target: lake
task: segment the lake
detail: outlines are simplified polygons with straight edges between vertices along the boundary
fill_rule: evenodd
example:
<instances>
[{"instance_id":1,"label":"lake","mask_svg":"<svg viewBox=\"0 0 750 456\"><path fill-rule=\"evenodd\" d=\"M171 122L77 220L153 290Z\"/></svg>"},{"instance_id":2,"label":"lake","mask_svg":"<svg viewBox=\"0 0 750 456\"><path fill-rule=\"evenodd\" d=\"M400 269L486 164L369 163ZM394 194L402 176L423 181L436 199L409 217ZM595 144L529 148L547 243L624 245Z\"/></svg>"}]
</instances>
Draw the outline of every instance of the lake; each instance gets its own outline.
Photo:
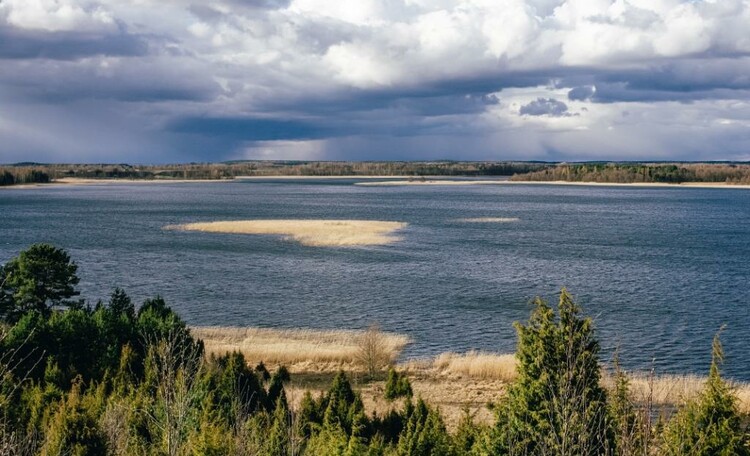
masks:
<instances>
[{"instance_id":1,"label":"lake","mask_svg":"<svg viewBox=\"0 0 750 456\"><path fill-rule=\"evenodd\" d=\"M516 344L512 322L528 319L532 298L538 294L554 302L561 287L566 286L594 319L607 361L617 347L624 366L645 371L653 364L659 372L707 373L713 335L725 324L726 375L750 382L750 190L726 189L529 185L361 187L352 180L242 180L225 183L123 184L0 190L0 262L4 263L33 242L48 242L67 249L79 266L81 295L93 301L107 297L115 286L123 287L137 302L159 293L189 324L329 328L363 328L376 321L383 329L409 334L414 340L403 356L412 357L473 349L512 352ZM345 248L307 247L276 236L236 235L162 230L164 226L206 220L287 219L358 219L408 222L399 242L384 246ZM460 219L484 217L518 218L509 223L463 223Z\"/></svg>"}]
</instances>

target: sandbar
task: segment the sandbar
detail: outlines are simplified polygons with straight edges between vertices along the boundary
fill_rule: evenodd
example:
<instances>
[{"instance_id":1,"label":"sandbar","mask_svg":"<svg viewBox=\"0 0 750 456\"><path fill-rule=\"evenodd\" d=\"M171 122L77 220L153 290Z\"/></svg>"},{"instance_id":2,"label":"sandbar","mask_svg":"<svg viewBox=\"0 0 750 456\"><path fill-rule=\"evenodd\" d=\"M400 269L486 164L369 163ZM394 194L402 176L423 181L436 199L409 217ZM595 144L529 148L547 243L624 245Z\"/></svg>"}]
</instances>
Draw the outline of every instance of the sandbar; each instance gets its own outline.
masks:
<instances>
[{"instance_id":1,"label":"sandbar","mask_svg":"<svg viewBox=\"0 0 750 456\"><path fill-rule=\"evenodd\" d=\"M402 239L392 233L406 227L408 223L389 221L352 220L288 220L250 220L205 222L166 226L164 229L171 230L194 231L214 233L264 235L280 235L306 246L325 247L369 246L390 244Z\"/></svg>"}]
</instances>

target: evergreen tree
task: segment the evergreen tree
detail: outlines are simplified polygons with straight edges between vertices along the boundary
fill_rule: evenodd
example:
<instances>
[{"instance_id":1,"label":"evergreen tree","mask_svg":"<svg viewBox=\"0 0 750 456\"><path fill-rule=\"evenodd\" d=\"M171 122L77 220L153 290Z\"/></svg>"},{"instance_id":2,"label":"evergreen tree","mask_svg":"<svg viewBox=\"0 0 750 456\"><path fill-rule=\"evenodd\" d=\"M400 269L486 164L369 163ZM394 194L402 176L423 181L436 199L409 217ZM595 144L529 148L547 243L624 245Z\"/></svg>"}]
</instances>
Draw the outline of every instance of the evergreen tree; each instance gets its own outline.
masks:
<instances>
[{"instance_id":1,"label":"evergreen tree","mask_svg":"<svg viewBox=\"0 0 750 456\"><path fill-rule=\"evenodd\" d=\"M691 401L669 421L664 432L661 453L666 456L745 456L750 455L750 441L737 408L737 400L729 387L720 375L720 366L723 360L723 352L718 333L714 339L711 365L708 379L700 397Z\"/></svg>"},{"instance_id":2,"label":"evergreen tree","mask_svg":"<svg viewBox=\"0 0 750 456\"><path fill-rule=\"evenodd\" d=\"M600 368L598 362L599 344L594 338L591 318L580 318L580 309L564 288L560 295L557 318L553 309L538 297L535 302L535 308L527 325L516 324L519 341L516 355L518 360L518 377L508 390L508 394L498 410L498 421L495 432L494 451L501 454L553 454L563 456L583 456L607 454L614 447L607 421L605 392L600 385Z\"/></svg>"},{"instance_id":3,"label":"evergreen tree","mask_svg":"<svg viewBox=\"0 0 750 456\"><path fill-rule=\"evenodd\" d=\"M2 317L12 322L17 321L20 316L31 310L35 310L47 316L54 307L80 304L68 299L79 294L75 287L80 281L76 274L77 266L65 251L48 244L34 244L7 263L0 274L0 312L3 312Z\"/></svg>"},{"instance_id":4,"label":"evergreen tree","mask_svg":"<svg viewBox=\"0 0 750 456\"><path fill-rule=\"evenodd\" d=\"M384 391L384 397L390 401L400 397L412 397L413 393L410 381L406 375L398 373L394 368L390 368L388 374Z\"/></svg>"},{"instance_id":5,"label":"evergreen tree","mask_svg":"<svg viewBox=\"0 0 750 456\"><path fill-rule=\"evenodd\" d=\"M450 438L447 432L439 412L429 408L423 400L419 399L414 407L407 406L407 419L405 427L399 438L396 450L398 456L449 456L453 454Z\"/></svg>"}]
</instances>

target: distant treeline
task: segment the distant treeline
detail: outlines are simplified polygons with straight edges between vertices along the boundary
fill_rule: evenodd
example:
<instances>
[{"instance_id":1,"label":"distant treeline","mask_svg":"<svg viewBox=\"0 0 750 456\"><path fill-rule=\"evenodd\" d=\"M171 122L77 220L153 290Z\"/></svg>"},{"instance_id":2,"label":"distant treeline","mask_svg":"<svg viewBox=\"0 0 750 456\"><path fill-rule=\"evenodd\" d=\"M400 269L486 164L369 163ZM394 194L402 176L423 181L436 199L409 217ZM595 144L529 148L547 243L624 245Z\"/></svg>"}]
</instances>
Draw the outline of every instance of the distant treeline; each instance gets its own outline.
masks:
<instances>
[{"instance_id":1,"label":"distant treeline","mask_svg":"<svg viewBox=\"0 0 750 456\"><path fill-rule=\"evenodd\" d=\"M551 165L542 163L522 162L457 162L445 161L423 162L313 162L287 161L242 161L240 162L176 164L167 165L91 164L51 164L34 165L34 169L40 169L49 174L53 179L66 178L111 179L229 179L239 176L374 176L378 175L391 176L505 176L539 170ZM4 168L12 173L17 169L29 169L30 164L22 166L12 166Z\"/></svg>"},{"instance_id":2,"label":"distant treeline","mask_svg":"<svg viewBox=\"0 0 750 456\"><path fill-rule=\"evenodd\" d=\"M511 176L514 181L559 181L621 183L673 183L696 182L740 184L750 184L750 164L726 163L572 163L520 162L389 161L376 162L310 161L239 161L237 162L176 164L166 165L92 164L41 164L27 163L0 167L0 186L30 183L44 183L63 178L161 180L176 179L196 180L201 179L230 179L240 176L463 176L469 177L490 176Z\"/></svg>"},{"instance_id":3,"label":"distant treeline","mask_svg":"<svg viewBox=\"0 0 750 456\"><path fill-rule=\"evenodd\" d=\"M676 183L695 182L741 184L750 184L750 164L718 164L696 163L669 164L627 163L583 163L581 164L560 164L524 173L519 173L513 176L511 180L520 181L560 181L583 182L619 183Z\"/></svg>"},{"instance_id":4,"label":"distant treeline","mask_svg":"<svg viewBox=\"0 0 750 456\"><path fill-rule=\"evenodd\" d=\"M46 172L35 168L23 167L10 167L6 168L0 168L0 186L5 186L21 184L38 183L46 183L50 182L50 175Z\"/></svg>"}]
</instances>

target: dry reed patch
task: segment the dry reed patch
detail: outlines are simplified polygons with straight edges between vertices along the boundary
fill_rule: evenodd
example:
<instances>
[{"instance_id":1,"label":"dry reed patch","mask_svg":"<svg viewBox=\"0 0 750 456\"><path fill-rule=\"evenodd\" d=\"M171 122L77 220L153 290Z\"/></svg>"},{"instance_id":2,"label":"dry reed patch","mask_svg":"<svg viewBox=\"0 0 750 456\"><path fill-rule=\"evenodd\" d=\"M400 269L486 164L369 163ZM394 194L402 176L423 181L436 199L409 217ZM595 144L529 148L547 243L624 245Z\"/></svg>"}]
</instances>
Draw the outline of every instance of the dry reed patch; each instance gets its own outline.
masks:
<instances>
[{"instance_id":1,"label":"dry reed patch","mask_svg":"<svg viewBox=\"0 0 750 456\"><path fill-rule=\"evenodd\" d=\"M705 376L687 374L683 375L658 375L651 380L647 374L637 373L630 376L630 389L635 400L645 403L651 394L651 400L654 405L661 406L678 406L698 396L703 390L707 380ZM750 413L750 383L729 382L738 400L738 405L742 413ZM611 386L612 380L611 376L605 376L603 381L606 386Z\"/></svg>"},{"instance_id":2,"label":"dry reed patch","mask_svg":"<svg viewBox=\"0 0 750 456\"><path fill-rule=\"evenodd\" d=\"M444 353L437 356L432 363L434 367L444 373L455 375L462 375L477 379L481 379L500 380L506 382L512 381L516 376L516 368L517 362L514 354L499 354L474 351L461 354L451 353Z\"/></svg>"},{"instance_id":3,"label":"dry reed patch","mask_svg":"<svg viewBox=\"0 0 750 456\"><path fill-rule=\"evenodd\" d=\"M180 225L168 225L163 229L172 230L197 231L215 233L269 235L280 235L308 246L342 247L351 246L385 245L402 239L392 234L396 231L406 227L408 223L389 221L348 220L245 220L243 221L222 221L184 224Z\"/></svg>"},{"instance_id":4,"label":"dry reed patch","mask_svg":"<svg viewBox=\"0 0 750 456\"><path fill-rule=\"evenodd\" d=\"M479 217L477 218L464 218L456 219L455 222L466 223L510 223L519 222L521 218L513 217Z\"/></svg>"},{"instance_id":5,"label":"dry reed patch","mask_svg":"<svg viewBox=\"0 0 750 456\"><path fill-rule=\"evenodd\" d=\"M207 353L222 354L232 351L240 351L250 363L264 362L270 364L284 364L294 367L293 371L335 371L345 364L352 365L356 362L360 348L360 341L365 331L344 330L326 331L302 329L273 329L238 327L192 327L191 332L198 338L203 340ZM381 332L383 352L392 360L396 359L410 339L405 335Z\"/></svg>"}]
</instances>

